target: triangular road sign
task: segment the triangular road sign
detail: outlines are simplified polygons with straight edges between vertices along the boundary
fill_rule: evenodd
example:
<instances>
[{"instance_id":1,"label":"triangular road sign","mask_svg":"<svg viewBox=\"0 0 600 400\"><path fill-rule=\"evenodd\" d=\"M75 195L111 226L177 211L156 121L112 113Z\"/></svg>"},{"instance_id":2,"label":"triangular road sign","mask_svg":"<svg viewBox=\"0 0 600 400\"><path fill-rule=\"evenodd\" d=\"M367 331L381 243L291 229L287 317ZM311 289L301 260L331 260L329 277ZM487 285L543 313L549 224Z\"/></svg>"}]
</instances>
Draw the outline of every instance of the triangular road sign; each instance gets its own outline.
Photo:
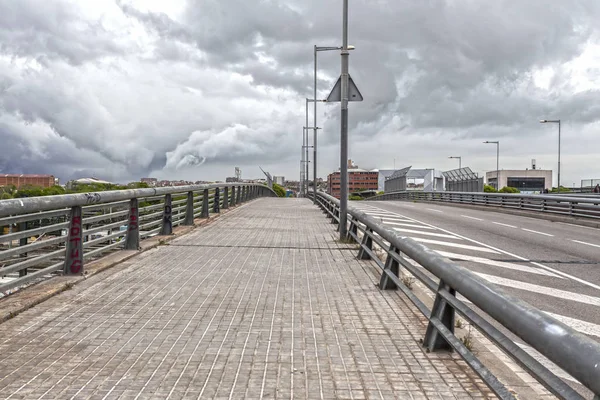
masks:
<instances>
[{"instance_id":1,"label":"triangular road sign","mask_svg":"<svg viewBox=\"0 0 600 400\"><path fill-rule=\"evenodd\" d=\"M348 91L348 101L363 101L363 97L355 84L349 74ZM341 75L337 81L326 100L328 102L341 102Z\"/></svg>"}]
</instances>

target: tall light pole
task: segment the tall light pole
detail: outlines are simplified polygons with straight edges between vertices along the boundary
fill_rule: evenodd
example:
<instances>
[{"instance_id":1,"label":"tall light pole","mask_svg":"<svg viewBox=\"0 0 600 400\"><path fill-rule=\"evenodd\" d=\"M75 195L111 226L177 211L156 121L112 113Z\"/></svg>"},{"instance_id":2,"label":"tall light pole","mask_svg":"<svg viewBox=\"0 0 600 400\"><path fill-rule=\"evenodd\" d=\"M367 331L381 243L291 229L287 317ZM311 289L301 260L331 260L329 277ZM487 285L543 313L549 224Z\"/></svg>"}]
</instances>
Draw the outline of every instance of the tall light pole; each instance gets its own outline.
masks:
<instances>
[{"instance_id":1,"label":"tall light pole","mask_svg":"<svg viewBox=\"0 0 600 400\"><path fill-rule=\"evenodd\" d=\"M458 159L459 161L459 169L462 168L461 163L461 158L463 157L459 156L451 156L447 158L452 159Z\"/></svg>"},{"instance_id":2,"label":"tall light pole","mask_svg":"<svg viewBox=\"0 0 600 400\"><path fill-rule=\"evenodd\" d=\"M497 146L497 160L496 179L496 190L499 190L499 141L486 141L483 143L490 144L496 144Z\"/></svg>"},{"instance_id":3,"label":"tall light pole","mask_svg":"<svg viewBox=\"0 0 600 400\"><path fill-rule=\"evenodd\" d=\"M348 0L343 0L343 27L341 57L341 139L340 162L340 206L339 227L340 239L345 241L347 234L347 216L348 194L348 177L347 173L348 147L348 93L349 71L348 33Z\"/></svg>"},{"instance_id":4,"label":"tall light pole","mask_svg":"<svg viewBox=\"0 0 600 400\"><path fill-rule=\"evenodd\" d=\"M560 156L561 136L561 121L562 120L559 119L555 120L540 120L540 123L557 123L558 125L558 183L557 188L559 195L560 193Z\"/></svg>"},{"instance_id":5,"label":"tall light pole","mask_svg":"<svg viewBox=\"0 0 600 400\"><path fill-rule=\"evenodd\" d=\"M317 103L315 100L314 105L314 113L313 128L314 132L313 145L313 178L314 200L316 205L317 179ZM329 51L342 50L342 47L338 46L320 46L314 45L314 84L313 99L317 99L317 53L320 51ZM348 46L348 50L353 50L355 46ZM321 101L326 102L326 99Z\"/></svg>"}]
</instances>

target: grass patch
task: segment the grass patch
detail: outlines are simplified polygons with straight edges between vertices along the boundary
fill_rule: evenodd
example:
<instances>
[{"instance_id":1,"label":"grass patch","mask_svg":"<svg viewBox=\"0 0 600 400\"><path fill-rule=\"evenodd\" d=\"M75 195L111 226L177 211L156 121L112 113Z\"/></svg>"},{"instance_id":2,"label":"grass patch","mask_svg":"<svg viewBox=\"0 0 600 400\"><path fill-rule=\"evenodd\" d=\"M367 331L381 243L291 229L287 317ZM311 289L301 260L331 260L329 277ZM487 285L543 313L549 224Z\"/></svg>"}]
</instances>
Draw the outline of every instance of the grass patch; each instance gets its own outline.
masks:
<instances>
[{"instance_id":1,"label":"grass patch","mask_svg":"<svg viewBox=\"0 0 600 400\"><path fill-rule=\"evenodd\" d=\"M413 290L413 285L415 281L415 278L411 276L405 275L403 274L401 278L402 283L410 290Z\"/></svg>"},{"instance_id":2,"label":"grass patch","mask_svg":"<svg viewBox=\"0 0 600 400\"><path fill-rule=\"evenodd\" d=\"M470 326L467 334L460 339L461 341L467 349L471 352L473 352L474 346L474 341L471 330Z\"/></svg>"}]
</instances>

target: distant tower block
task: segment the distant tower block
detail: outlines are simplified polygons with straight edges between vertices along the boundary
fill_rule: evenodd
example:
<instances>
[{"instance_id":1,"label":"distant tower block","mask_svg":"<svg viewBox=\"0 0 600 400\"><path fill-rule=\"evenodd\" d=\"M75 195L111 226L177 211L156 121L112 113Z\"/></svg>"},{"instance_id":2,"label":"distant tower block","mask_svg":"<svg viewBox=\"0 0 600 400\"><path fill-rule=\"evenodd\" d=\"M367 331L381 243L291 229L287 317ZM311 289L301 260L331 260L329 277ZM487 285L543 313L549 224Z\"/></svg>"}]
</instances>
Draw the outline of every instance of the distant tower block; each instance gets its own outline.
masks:
<instances>
[{"instance_id":1,"label":"distant tower block","mask_svg":"<svg viewBox=\"0 0 600 400\"><path fill-rule=\"evenodd\" d=\"M532 159L532 169L535 170L536 168L536 159Z\"/></svg>"},{"instance_id":2,"label":"distant tower block","mask_svg":"<svg viewBox=\"0 0 600 400\"><path fill-rule=\"evenodd\" d=\"M235 167L235 177L239 180L237 181L241 180L242 172L240 168L239 167Z\"/></svg>"}]
</instances>

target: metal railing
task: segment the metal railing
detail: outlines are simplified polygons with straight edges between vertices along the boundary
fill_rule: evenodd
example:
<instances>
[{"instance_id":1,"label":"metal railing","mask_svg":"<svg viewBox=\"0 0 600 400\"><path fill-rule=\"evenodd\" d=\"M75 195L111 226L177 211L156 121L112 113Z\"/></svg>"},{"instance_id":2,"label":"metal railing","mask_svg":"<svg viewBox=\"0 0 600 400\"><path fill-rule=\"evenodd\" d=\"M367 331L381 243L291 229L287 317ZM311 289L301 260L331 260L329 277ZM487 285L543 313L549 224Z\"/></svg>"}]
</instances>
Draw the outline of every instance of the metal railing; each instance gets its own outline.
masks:
<instances>
[{"instance_id":1,"label":"metal railing","mask_svg":"<svg viewBox=\"0 0 600 400\"><path fill-rule=\"evenodd\" d=\"M406 200L440 202L504 208L558 214L572 217L600 219L600 196L574 196L565 194L557 195L542 194L538 195L491 193L461 192L427 192L403 191L397 192L385 193L368 199L371 200Z\"/></svg>"},{"instance_id":2,"label":"metal railing","mask_svg":"<svg viewBox=\"0 0 600 400\"><path fill-rule=\"evenodd\" d=\"M500 399L516 399L513 395L465 345L454 333L456 312L467 321L536 379L551 392L562 399L583 399L584 397L526 352L485 318L457 297L459 293L475 306L576 379L595 394L594 399L600 400L600 344L551 317L527 303L504 292L496 286L483 280L473 273L409 238L404 238L372 217L350 206L348 210L348 238L359 243L358 259L372 259L382 270L379 287L383 290L401 290L429 321L422 343L429 351L444 349L454 349L494 392ZM406 286L404 276L416 278L436 296L431 310ZM318 196L318 204L333 222L339 224L339 200L322 192ZM378 258L374 246L378 246L385 251L386 262Z\"/></svg>"},{"instance_id":3,"label":"metal railing","mask_svg":"<svg viewBox=\"0 0 600 400\"><path fill-rule=\"evenodd\" d=\"M170 187L151 189L137 189L0 200L0 227L3 231L0 237L0 294L33 281L50 277L59 273L72 275L84 273L84 262L102 255L108 251L117 249L138 250L141 239L157 235L170 235L174 227L180 225L193 225L196 218L208 218L210 214L257 197L276 196L274 192L264 185L235 183Z\"/></svg>"}]
</instances>

